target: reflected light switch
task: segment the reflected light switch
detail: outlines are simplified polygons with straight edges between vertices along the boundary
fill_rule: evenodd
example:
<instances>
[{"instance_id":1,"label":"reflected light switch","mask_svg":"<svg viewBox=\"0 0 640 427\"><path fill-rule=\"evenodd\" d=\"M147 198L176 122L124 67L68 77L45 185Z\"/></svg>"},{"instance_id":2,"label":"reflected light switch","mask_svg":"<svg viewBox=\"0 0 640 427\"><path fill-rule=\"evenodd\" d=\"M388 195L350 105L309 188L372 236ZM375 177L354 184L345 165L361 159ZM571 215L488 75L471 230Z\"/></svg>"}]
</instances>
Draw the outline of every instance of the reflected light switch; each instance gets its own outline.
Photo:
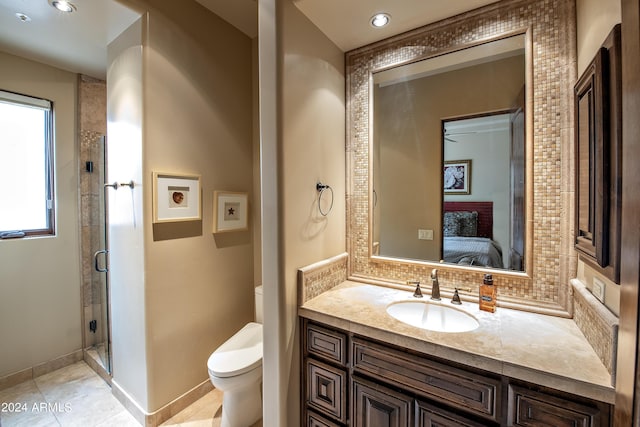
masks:
<instances>
[{"instance_id":1,"label":"reflected light switch","mask_svg":"<svg viewBox=\"0 0 640 427\"><path fill-rule=\"evenodd\" d=\"M418 239L421 240L433 240L433 230L418 229Z\"/></svg>"}]
</instances>

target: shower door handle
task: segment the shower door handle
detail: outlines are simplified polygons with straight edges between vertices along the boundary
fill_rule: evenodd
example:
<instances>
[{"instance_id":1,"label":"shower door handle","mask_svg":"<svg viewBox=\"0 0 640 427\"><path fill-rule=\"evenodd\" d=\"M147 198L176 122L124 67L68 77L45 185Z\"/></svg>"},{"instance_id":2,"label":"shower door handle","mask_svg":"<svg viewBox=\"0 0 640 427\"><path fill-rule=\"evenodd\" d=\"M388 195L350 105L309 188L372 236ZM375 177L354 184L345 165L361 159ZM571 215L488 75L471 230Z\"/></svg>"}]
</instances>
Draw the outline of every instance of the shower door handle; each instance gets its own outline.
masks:
<instances>
[{"instance_id":1,"label":"shower door handle","mask_svg":"<svg viewBox=\"0 0 640 427\"><path fill-rule=\"evenodd\" d=\"M99 261L99 255L104 253L105 257L105 262L106 260L106 255L107 255L109 251L105 249L106 250L100 250L95 252L94 255L94 266L96 271L105 273L108 272L108 268L105 266L104 268L100 268Z\"/></svg>"}]
</instances>

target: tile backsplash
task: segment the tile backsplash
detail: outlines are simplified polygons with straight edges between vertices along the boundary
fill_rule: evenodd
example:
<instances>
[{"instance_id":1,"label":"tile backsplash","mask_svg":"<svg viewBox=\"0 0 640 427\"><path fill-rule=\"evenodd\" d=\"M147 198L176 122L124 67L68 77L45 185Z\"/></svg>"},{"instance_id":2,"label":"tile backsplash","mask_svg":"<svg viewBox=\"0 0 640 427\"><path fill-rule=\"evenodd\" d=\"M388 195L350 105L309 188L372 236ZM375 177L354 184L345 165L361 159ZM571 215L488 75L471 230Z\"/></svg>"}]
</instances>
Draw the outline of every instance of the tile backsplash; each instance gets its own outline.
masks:
<instances>
[{"instance_id":1,"label":"tile backsplash","mask_svg":"<svg viewBox=\"0 0 640 427\"><path fill-rule=\"evenodd\" d=\"M348 257L347 252L339 255L313 264L302 268L298 270L298 305L300 306L309 300L334 287L347 280L347 265Z\"/></svg>"}]
</instances>

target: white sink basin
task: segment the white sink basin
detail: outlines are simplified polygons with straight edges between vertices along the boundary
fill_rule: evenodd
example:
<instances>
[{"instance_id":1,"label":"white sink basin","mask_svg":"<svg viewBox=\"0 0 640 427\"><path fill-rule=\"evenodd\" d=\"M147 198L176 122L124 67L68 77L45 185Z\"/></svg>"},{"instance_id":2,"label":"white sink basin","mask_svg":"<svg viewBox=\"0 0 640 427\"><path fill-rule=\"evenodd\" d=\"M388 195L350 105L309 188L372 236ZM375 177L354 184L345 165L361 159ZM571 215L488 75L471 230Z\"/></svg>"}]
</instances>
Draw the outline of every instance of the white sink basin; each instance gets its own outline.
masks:
<instances>
[{"instance_id":1,"label":"white sink basin","mask_svg":"<svg viewBox=\"0 0 640 427\"><path fill-rule=\"evenodd\" d=\"M403 301L389 304L386 310L388 314L400 321L416 327L433 331L453 333L460 332L466 332L474 330L479 326L479 322L470 314L460 309L450 306L428 301Z\"/></svg>"}]
</instances>

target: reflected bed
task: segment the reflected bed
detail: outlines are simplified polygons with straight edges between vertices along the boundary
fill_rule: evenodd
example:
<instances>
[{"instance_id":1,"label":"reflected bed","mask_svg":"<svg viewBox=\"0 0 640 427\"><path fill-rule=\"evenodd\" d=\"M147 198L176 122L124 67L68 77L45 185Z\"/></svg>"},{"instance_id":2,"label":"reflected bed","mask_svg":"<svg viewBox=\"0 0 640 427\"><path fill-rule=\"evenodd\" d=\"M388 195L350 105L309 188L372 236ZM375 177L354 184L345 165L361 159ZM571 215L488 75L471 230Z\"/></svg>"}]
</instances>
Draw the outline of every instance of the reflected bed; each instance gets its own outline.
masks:
<instances>
[{"instance_id":1,"label":"reflected bed","mask_svg":"<svg viewBox=\"0 0 640 427\"><path fill-rule=\"evenodd\" d=\"M468 265L504 268L501 249L499 244L493 240L493 202L450 202L444 201L443 231L443 261L463 265Z\"/></svg>"}]
</instances>

